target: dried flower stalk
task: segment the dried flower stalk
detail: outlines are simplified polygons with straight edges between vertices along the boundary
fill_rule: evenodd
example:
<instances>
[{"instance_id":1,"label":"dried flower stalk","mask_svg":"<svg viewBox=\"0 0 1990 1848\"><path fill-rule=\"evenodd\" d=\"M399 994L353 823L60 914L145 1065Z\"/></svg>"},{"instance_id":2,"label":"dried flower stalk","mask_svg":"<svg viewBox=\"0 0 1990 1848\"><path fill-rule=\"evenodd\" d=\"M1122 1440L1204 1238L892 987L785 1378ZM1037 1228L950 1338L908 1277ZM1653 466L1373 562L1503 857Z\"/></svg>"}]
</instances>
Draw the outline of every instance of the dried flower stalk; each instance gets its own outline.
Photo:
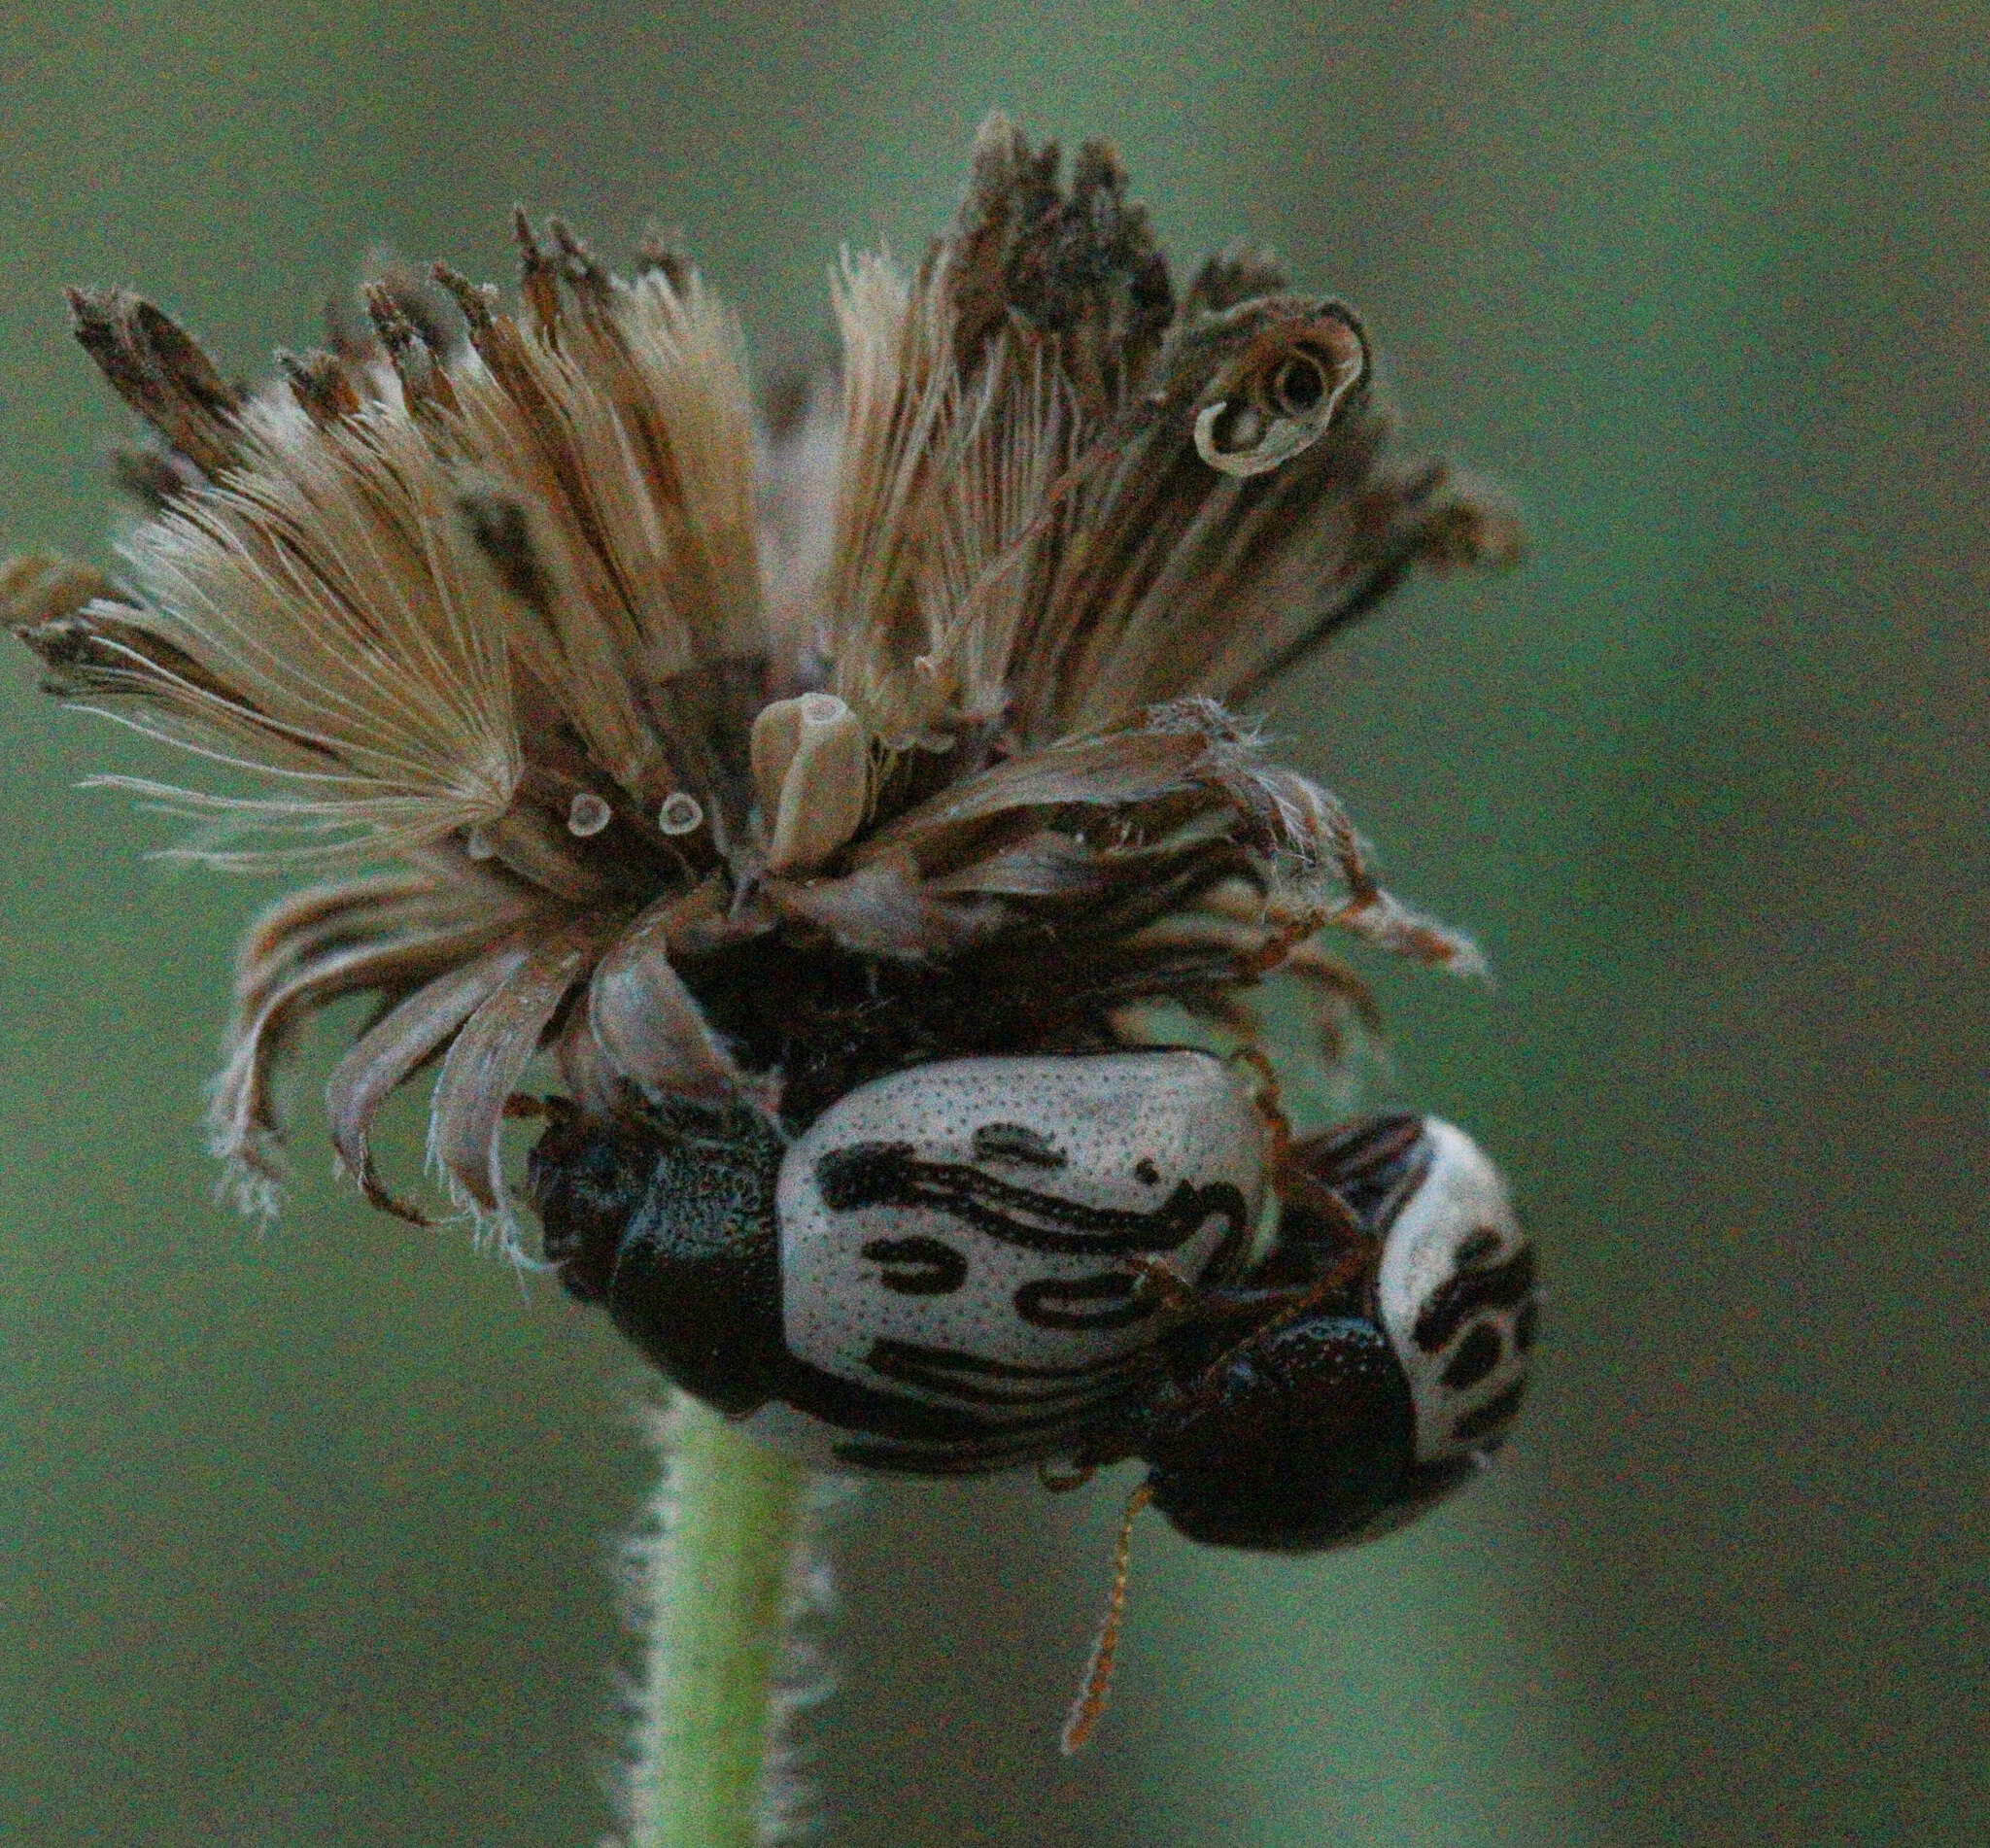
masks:
<instances>
[{"instance_id":1,"label":"dried flower stalk","mask_svg":"<svg viewBox=\"0 0 1990 1848\"><path fill-rule=\"evenodd\" d=\"M1179 300L1112 154L1087 147L1065 194L1055 163L997 120L981 135L962 217L911 280L876 257L847 263L837 298L845 350L841 397L772 439L772 488L756 486L755 425L738 327L680 257L653 249L633 281L612 277L562 224L540 238L521 219L522 312L445 270L372 285L367 325L246 396L162 313L120 290L72 295L78 337L160 440L125 477L144 484L153 513L125 547L125 581L42 560L11 566L6 601L54 691L254 780L250 794L103 777L213 824L178 854L225 868L326 869L342 876L275 906L246 940L213 1140L257 1203L281 1173L270 1072L313 1011L357 990L385 1004L330 1085L332 1135L348 1167L381 1207L420 1217L374 1175L366 1136L385 1096L440 1056L430 1152L460 1201L509 1228L498 1140L507 1099L546 1043L580 1102L744 1084L792 1118L854 1074L794 1071L792 1036L742 1000L741 970L808 953L833 969L940 970L984 995L1052 945L1067 1001L1052 1017L946 1028L972 1042L1093 1043L1127 1002L1204 998L1252 982L1330 923L1441 962L1469 955L1377 890L1343 812L1223 708L1370 607L1413 564L1464 565L1511 550L1509 525L1434 466L1392 463L1356 324L1338 305L1297 296L1255 256L1207 262ZM928 1054L933 1034L907 1017L859 1056L879 1069Z\"/></svg>"},{"instance_id":2,"label":"dried flower stalk","mask_svg":"<svg viewBox=\"0 0 1990 1848\"><path fill-rule=\"evenodd\" d=\"M935 1056L1104 1048L1138 1041L1146 1004L1167 1001L1249 1040L1248 989L1285 973L1341 1011L1366 1006L1360 984L1319 945L1329 928L1444 966L1472 967L1471 945L1384 893L1334 798L1282 765L1234 706L1370 609L1410 571L1510 558L1512 522L1435 464L1399 461L1357 321L1247 252L1208 260L1179 293L1111 150L1088 144L1070 173L998 118L981 131L961 214L912 276L875 256L846 261L836 287L841 379L774 429L758 426L738 325L677 252L646 247L632 278L613 276L564 224L516 224L524 277L518 308L448 270L387 273L365 291L365 318L253 394L236 390L165 314L122 290L72 292L77 336L154 436L120 470L148 509L115 575L41 557L0 566L0 603L57 694L202 759L213 782L97 778L198 818L203 833L169 853L226 869L322 874L270 907L245 937L211 1134L249 1206L269 1208L283 1166L273 1074L314 1013L352 993L378 1004L329 1081L326 1112L341 1162L378 1207L424 1220L375 1171L368 1136L389 1095L432 1070L429 1153L454 1200L521 1249L500 1131L535 1058L550 1051L567 1109L606 1117L683 1098L754 1110L790 1134L858 1081Z\"/></svg>"}]
</instances>

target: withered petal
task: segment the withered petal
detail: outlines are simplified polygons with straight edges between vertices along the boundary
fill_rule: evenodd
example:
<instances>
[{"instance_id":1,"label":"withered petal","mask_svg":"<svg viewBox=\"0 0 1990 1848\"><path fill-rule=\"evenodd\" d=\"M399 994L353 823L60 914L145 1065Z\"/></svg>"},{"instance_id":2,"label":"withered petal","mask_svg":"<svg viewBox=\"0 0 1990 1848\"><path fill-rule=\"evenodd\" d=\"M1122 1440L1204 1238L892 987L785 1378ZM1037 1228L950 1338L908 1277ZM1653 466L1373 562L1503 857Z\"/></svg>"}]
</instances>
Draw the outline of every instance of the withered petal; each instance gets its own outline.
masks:
<instances>
[{"instance_id":1,"label":"withered petal","mask_svg":"<svg viewBox=\"0 0 1990 1848\"><path fill-rule=\"evenodd\" d=\"M507 1103L562 1004L600 952L603 937L601 922L575 920L532 941L459 1029L445 1058L431 1106L429 1158L477 1209L504 1218L500 1131Z\"/></svg>"},{"instance_id":2,"label":"withered petal","mask_svg":"<svg viewBox=\"0 0 1990 1848\"><path fill-rule=\"evenodd\" d=\"M269 992L318 957L344 948L413 934L463 941L479 929L493 936L508 921L505 908L474 905L484 895L473 887L440 885L429 873L407 871L313 885L280 899L254 921L237 947L234 999L239 1018L260 1011Z\"/></svg>"},{"instance_id":3,"label":"withered petal","mask_svg":"<svg viewBox=\"0 0 1990 1848\"><path fill-rule=\"evenodd\" d=\"M311 1015L347 995L404 985L448 968L465 952L462 938L415 935L365 941L309 956L285 976L258 981L254 1008L240 1010L231 1032L229 1056L216 1082L209 1112L210 1150L236 1172L246 1200L254 1203L261 1186L280 1179L279 1153L283 1135L272 1093L273 1073Z\"/></svg>"},{"instance_id":4,"label":"withered petal","mask_svg":"<svg viewBox=\"0 0 1990 1848\"><path fill-rule=\"evenodd\" d=\"M531 952L529 942L516 938L490 947L471 960L448 971L401 1001L354 1044L326 1082L326 1110L333 1143L345 1168L374 1206L420 1226L431 1223L431 1216L400 1201L380 1184L367 1145L372 1123L385 1100L454 1034L524 964Z\"/></svg>"},{"instance_id":5,"label":"withered petal","mask_svg":"<svg viewBox=\"0 0 1990 1848\"><path fill-rule=\"evenodd\" d=\"M850 857L856 866L869 866L898 855L909 855L926 875L937 876L954 866L991 819L1064 807L1129 807L1184 788L1206 754L1204 739L1188 731L1165 732L1141 728L1098 737L1072 740L1026 753L949 786L926 803L887 822L857 844Z\"/></svg>"},{"instance_id":6,"label":"withered petal","mask_svg":"<svg viewBox=\"0 0 1990 1848\"><path fill-rule=\"evenodd\" d=\"M902 858L874 859L846 876L802 881L770 876L761 887L762 896L778 916L817 928L851 954L908 961L941 961L998 929L1004 914L996 902L950 900L936 896Z\"/></svg>"},{"instance_id":7,"label":"withered petal","mask_svg":"<svg viewBox=\"0 0 1990 1848\"><path fill-rule=\"evenodd\" d=\"M739 1074L670 958L671 931L687 908L684 899L672 898L661 902L636 920L594 968L586 1002L587 1022L611 1070L630 1080L653 1100L661 1094L677 1093L716 1102L732 1096L739 1084Z\"/></svg>"},{"instance_id":8,"label":"withered petal","mask_svg":"<svg viewBox=\"0 0 1990 1848\"><path fill-rule=\"evenodd\" d=\"M169 444L212 480L234 464L244 394L223 379L206 351L170 317L128 290L67 290L73 333L128 406L147 419Z\"/></svg>"}]
</instances>

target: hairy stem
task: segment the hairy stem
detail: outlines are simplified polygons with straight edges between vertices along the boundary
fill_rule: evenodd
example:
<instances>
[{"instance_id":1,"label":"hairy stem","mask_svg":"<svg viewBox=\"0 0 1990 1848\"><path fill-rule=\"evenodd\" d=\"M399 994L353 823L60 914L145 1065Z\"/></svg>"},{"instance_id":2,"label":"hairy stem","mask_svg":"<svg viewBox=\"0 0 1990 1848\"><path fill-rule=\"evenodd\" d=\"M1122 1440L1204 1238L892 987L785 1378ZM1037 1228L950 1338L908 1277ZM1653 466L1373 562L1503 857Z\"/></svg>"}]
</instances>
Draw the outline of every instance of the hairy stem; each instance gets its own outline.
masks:
<instances>
[{"instance_id":1,"label":"hairy stem","mask_svg":"<svg viewBox=\"0 0 1990 1848\"><path fill-rule=\"evenodd\" d=\"M626 1848L753 1848L760 1838L771 1725L795 1551L805 1538L810 1489L806 1469L742 1436L720 1416L678 1392L657 1422L665 1469L638 1549L647 1652L626 1803Z\"/></svg>"}]
</instances>

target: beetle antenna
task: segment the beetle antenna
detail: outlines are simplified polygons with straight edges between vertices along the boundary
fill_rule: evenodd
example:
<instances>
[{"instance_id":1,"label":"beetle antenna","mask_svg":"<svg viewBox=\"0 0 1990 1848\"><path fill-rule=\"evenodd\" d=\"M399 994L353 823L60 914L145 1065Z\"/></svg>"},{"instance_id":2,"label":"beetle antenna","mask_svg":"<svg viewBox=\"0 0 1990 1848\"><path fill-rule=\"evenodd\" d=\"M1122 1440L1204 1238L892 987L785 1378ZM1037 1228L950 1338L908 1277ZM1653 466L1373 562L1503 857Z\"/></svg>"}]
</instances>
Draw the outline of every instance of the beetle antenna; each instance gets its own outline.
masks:
<instances>
[{"instance_id":1,"label":"beetle antenna","mask_svg":"<svg viewBox=\"0 0 1990 1848\"><path fill-rule=\"evenodd\" d=\"M1061 1736L1061 1748L1065 1756L1073 1756L1083 1747L1105 1708L1111 1685L1127 1587L1132 1528L1136 1515L1151 1500L1151 1486L1144 1482L1129 1495L1115 1547L1113 1581L1104 1621L1095 1644L1082 1687L1067 1717Z\"/></svg>"}]
</instances>

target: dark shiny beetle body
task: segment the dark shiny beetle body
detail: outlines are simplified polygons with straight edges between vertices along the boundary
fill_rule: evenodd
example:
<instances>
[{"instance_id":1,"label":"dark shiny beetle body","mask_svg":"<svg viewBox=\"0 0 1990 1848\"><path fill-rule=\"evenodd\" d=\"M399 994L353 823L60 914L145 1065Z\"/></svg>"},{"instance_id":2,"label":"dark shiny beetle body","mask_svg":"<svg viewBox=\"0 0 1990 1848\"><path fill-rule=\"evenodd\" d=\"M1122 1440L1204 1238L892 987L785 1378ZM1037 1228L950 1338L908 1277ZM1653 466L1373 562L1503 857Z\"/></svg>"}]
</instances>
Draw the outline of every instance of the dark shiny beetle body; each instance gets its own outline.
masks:
<instances>
[{"instance_id":1,"label":"dark shiny beetle body","mask_svg":"<svg viewBox=\"0 0 1990 1848\"><path fill-rule=\"evenodd\" d=\"M1288 1147L1232 1066L1202 1052L1158 1050L1080 1056L967 1059L918 1067L859 1086L790 1143L757 1112L674 1106L612 1123L572 1114L557 1120L532 1155L531 1183L551 1258L575 1296L603 1305L622 1331L673 1381L780 1447L832 1465L950 1475L1057 1459L1085 1469L1134 1456L1148 1464L1153 1502L1189 1538L1264 1550L1310 1551L1390 1530L1457 1485L1501 1440L1522 1397L1535 1313L1532 1258L1494 1169L1461 1132L1433 1118L1372 1117Z\"/></svg>"}]
</instances>

